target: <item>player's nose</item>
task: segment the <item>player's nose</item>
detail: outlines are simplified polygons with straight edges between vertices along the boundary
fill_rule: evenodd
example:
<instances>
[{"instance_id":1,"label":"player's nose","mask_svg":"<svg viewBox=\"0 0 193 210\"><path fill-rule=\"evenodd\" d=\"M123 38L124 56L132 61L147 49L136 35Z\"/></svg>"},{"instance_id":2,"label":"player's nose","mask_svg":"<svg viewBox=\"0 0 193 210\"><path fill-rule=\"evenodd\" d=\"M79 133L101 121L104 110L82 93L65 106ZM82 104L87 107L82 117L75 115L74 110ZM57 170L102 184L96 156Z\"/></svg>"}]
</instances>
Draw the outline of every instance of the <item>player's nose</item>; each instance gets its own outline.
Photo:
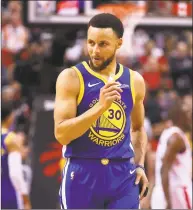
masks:
<instances>
[{"instance_id":1,"label":"player's nose","mask_svg":"<svg viewBox=\"0 0 193 210\"><path fill-rule=\"evenodd\" d=\"M93 49L93 54L94 56L98 56L100 52L100 47L99 49L98 45L95 45Z\"/></svg>"}]
</instances>

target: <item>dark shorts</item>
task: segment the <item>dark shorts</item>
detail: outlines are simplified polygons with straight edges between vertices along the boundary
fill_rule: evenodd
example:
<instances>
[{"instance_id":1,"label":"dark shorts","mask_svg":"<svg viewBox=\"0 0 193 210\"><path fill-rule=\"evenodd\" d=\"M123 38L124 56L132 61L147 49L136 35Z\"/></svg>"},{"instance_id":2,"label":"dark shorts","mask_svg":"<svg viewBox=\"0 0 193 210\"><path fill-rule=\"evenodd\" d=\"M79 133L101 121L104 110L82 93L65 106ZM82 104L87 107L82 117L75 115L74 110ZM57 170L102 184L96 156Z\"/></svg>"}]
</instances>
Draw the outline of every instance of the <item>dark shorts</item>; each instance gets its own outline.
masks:
<instances>
[{"instance_id":1,"label":"dark shorts","mask_svg":"<svg viewBox=\"0 0 193 210\"><path fill-rule=\"evenodd\" d=\"M59 193L60 197L60 203L62 209L93 209L91 208L100 209L139 209L139 186L135 185L136 173L136 167L134 163L131 163L130 159L113 160L103 159L82 159L72 158L67 160L67 162L63 172L63 178Z\"/></svg>"},{"instance_id":2,"label":"dark shorts","mask_svg":"<svg viewBox=\"0 0 193 210\"><path fill-rule=\"evenodd\" d=\"M11 183L8 182L10 181L2 180L1 189L1 208L4 209L17 209L19 208L18 203L16 192Z\"/></svg>"}]
</instances>

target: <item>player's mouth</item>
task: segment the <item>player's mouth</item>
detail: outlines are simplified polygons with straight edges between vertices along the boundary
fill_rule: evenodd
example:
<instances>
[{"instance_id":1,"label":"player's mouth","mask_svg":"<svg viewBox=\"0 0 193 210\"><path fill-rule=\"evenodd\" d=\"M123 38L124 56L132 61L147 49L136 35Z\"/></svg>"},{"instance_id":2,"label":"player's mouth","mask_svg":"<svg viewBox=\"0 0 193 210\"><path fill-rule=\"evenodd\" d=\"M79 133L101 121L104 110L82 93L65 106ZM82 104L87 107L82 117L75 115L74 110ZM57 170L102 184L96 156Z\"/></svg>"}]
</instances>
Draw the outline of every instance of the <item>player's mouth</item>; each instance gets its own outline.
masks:
<instances>
[{"instance_id":1,"label":"player's mouth","mask_svg":"<svg viewBox=\"0 0 193 210\"><path fill-rule=\"evenodd\" d=\"M96 63L100 62L101 60L101 58L97 57L93 57L93 62Z\"/></svg>"}]
</instances>

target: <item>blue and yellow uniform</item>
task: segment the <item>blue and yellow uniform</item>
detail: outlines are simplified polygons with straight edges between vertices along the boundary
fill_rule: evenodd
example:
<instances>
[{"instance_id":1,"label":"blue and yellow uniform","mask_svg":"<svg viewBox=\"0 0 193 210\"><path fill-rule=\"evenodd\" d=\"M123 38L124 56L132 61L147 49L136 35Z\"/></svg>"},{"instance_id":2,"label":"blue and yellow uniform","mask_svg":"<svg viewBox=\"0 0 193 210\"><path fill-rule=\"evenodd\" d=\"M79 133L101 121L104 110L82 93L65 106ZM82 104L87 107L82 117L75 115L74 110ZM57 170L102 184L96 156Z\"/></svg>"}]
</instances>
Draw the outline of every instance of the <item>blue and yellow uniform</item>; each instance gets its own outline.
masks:
<instances>
[{"instance_id":1,"label":"blue and yellow uniform","mask_svg":"<svg viewBox=\"0 0 193 210\"><path fill-rule=\"evenodd\" d=\"M66 146L63 147L63 156L67 158L67 162L63 174L63 181L60 189L61 203L62 208L134 208L138 208L139 204L139 188L134 184L136 176L135 171L135 165L133 161L134 157L134 152L131 141L130 128L130 116L135 100L135 95L133 77L133 71L120 64L117 64L117 72L114 79L120 83L123 91L121 94L121 100L114 101L109 109L103 113L103 115L81 136ZM108 81L99 74L91 69L86 61L72 67L78 74L80 81L80 90L78 98L77 115L78 116L82 114L97 104L99 100L100 90Z\"/></svg>"},{"instance_id":2,"label":"blue and yellow uniform","mask_svg":"<svg viewBox=\"0 0 193 210\"><path fill-rule=\"evenodd\" d=\"M12 139L14 134L14 133L9 131L5 129L2 129L1 138L1 208L4 209L18 209L18 205L17 194L14 188L10 179L9 173L8 158L8 151L7 146Z\"/></svg>"}]
</instances>

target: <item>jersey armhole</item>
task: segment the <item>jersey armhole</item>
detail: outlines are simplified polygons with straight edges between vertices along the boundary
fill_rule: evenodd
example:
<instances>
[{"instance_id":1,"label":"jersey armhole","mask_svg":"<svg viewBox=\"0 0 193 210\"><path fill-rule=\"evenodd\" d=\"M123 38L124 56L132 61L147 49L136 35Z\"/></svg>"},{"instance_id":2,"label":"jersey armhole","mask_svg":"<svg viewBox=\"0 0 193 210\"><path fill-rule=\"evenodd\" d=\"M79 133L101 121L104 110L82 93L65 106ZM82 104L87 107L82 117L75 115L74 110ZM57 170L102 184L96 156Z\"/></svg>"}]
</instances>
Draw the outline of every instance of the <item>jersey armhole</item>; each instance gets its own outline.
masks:
<instances>
[{"instance_id":1,"label":"jersey armhole","mask_svg":"<svg viewBox=\"0 0 193 210\"><path fill-rule=\"evenodd\" d=\"M133 70L129 69L130 75L130 81L131 93L133 101L133 106L135 103L135 94L134 81L134 74Z\"/></svg>"},{"instance_id":2,"label":"jersey armhole","mask_svg":"<svg viewBox=\"0 0 193 210\"><path fill-rule=\"evenodd\" d=\"M80 88L77 102L78 106L80 104L83 98L84 94L84 88L85 90L84 84L84 80L82 75L80 71L77 67L73 66L72 68L75 70L79 78L80 84Z\"/></svg>"}]
</instances>

